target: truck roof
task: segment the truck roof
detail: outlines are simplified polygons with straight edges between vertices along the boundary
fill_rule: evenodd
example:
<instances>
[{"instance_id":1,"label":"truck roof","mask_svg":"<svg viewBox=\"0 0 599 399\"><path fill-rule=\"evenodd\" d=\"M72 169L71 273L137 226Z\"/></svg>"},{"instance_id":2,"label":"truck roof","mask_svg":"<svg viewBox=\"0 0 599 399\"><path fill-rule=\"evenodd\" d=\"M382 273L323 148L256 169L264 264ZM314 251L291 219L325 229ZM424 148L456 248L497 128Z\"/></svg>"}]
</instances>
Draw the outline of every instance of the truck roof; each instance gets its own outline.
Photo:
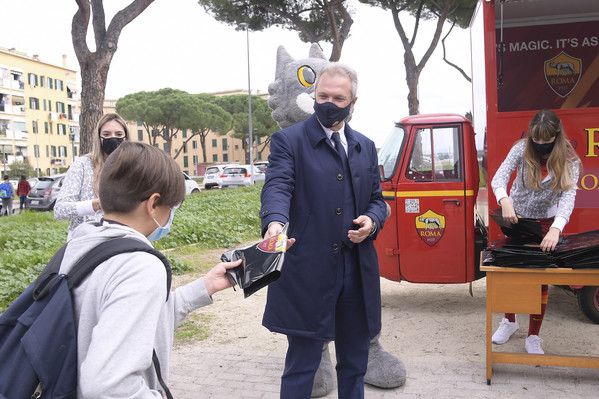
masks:
<instances>
[{"instance_id":1,"label":"truck roof","mask_svg":"<svg viewBox=\"0 0 599 399\"><path fill-rule=\"evenodd\" d=\"M405 117L399 120L398 124L426 124L433 123L437 124L442 123L451 123L466 122L470 121L463 116L458 114L446 113L439 113L435 114L429 114L413 115Z\"/></svg>"}]
</instances>

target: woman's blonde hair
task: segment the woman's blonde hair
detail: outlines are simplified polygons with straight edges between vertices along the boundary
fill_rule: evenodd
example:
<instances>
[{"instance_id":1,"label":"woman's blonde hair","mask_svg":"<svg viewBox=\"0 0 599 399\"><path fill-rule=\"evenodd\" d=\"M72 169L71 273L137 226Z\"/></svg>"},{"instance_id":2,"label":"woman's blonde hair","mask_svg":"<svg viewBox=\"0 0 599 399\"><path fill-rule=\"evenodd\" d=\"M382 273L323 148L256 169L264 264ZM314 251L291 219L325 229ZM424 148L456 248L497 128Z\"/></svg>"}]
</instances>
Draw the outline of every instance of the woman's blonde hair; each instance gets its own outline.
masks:
<instances>
[{"instance_id":1,"label":"woman's blonde hair","mask_svg":"<svg viewBox=\"0 0 599 399\"><path fill-rule=\"evenodd\" d=\"M563 129L562 123L559 117L553 111L544 109L536 113L530 121L524 156L527 167L526 178L528 186L535 190L540 190L542 179L541 163L542 155L533 147L533 139L548 141L555 136L554 146L547 160L546 166L548 171L552 172L550 187L552 191L556 193L570 189L577 182L573 181L572 168L572 164L580 160L569 141Z\"/></svg>"},{"instance_id":2,"label":"woman's blonde hair","mask_svg":"<svg viewBox=\"0 0 599 399\"><path fill-rule=\"evenodd\" d=\"M117 122L122 126L125 133L125 140L129 140L129 134L126 121L117 113L108 113L103 115L96 125L92 137L92 151L84 156L91 157L94 172L93 179L93 190L97 197L99 193L99 186L100 174L104 165L105 160L108 155L103 150L100 135L102 127L108 122L113 120Z\"/></svg>"}]
</instances>

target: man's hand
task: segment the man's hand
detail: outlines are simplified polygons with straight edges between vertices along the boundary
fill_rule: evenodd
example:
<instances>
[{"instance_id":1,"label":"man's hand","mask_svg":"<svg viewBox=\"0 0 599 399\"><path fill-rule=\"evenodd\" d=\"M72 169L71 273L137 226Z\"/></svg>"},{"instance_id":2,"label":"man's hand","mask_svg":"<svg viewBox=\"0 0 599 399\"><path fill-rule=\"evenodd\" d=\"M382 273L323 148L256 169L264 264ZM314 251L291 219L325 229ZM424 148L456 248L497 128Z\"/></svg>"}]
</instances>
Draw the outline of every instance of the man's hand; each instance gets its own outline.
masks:
<instances>
[{"instance_id":1,"label":"man's hand","mask_svg":"<svg viewBox=\"0 0 599 399\"><path fill-rule=\"evenodd\" d=\"M242 259L232 262L223 262L218 264L207 273L203 278L207 291L210 296L219 291L233 286L232 280L230 278L227 274L227 269L234 268L242 264Z\"/></svg>"},{"instance_id":2,"label":"man's hand","mask_svg":"<svg viewBox=\"0 0 599 399\"><path fill-rule=\"evenodd\" d=\"M547 233L544 237L540 245L541 250L545 252L552 252L554 251L559 240L560 233L559 229L555 227L551 227Z\"/></svg>"},{"instance_id":3,"label":"man's hand","mask_svg":"<svg viewBox=\"0 0 599 399\"><path fill-rule=\"evenodd\" d=\"M267 230L264 236L264 239L267 239L271 237L279 234L282 229L283 229L284 225L278 222L271 222L269 225ZM289 238L288 236L287 241L286 250L287 250L294 244L295 240L295 238Z\"/></svg>"},{"instance_id":4,"label":"man's hand","mask_svg":"<svg viewBox=\"0 0 599 399\"><path fill-rule=\"evenodd\" d=\"M353 223L361 227L357 230L350 230L348 233L348 237L352 243L360 243L369 236L371 232L374 225L374 221L369 216L363 215L357 217L359 218L354 219Z\"/></svg>"}]
</instances>

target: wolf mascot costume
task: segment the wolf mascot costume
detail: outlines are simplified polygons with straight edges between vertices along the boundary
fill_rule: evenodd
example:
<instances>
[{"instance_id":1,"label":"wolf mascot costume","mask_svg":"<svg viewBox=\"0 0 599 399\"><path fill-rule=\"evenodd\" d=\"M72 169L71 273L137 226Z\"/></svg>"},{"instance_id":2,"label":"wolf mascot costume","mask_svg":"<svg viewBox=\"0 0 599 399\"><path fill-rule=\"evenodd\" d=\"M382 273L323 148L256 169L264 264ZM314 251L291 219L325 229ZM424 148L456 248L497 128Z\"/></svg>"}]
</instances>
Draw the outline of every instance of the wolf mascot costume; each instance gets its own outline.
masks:
<instances>
[{"instance_id":1,"label":"wolf mascot costume","mask_svg":"<svg viewBox=\"0 0 599 399\"><path fill-rule=\"evenodd\" d=\"M272 117L282 129L303 121L313 113L314 95L314 84L319 71L328 61L317 44L312 44L309 53L309 58L296 60L291 57L282 45L278 47L275 81L268 86L270 97L267 103L272 110ZM405 367L401 360L388 352L382 347L377 336L371 341L365 383L383 388L392 388L401 386L405 383L406 375ZM327 395L335 386L333 369L328 347L328 341L323 347L321 362L314 381L312 397L319 397ZM388 217L391 209L388 206Z\"/></svg>"}]
</instances>

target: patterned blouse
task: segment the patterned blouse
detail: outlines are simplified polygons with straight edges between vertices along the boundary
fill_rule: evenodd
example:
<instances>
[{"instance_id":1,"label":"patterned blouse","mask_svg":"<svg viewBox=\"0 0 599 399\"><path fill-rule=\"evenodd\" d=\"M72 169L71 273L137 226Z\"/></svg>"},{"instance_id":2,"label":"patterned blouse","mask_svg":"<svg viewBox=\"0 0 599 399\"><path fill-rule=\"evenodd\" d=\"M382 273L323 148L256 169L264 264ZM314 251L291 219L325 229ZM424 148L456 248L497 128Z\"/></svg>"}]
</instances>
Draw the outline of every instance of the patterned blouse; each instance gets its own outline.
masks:
<instances>
[{"instance_id":1,"label":"patterned blouse","mask_svg":"<svg viewBox=\"0 0 599 399\"><path fill-rule=\"evenodd\" d=\"M63 181L61 190L57 199L54 211L55 220L63 220L70 219L69 232L69 238L73 230L79 225L88 221L99 221L103 215L102 211L93 211L92 201L98 197L94 194L93 187L93 179L94 171L91 157L87 156L83 156L76 159L68 171Z\"/></svg>"},{"instance_id":2,"label":"patterned blouse","mask_svg":"<svg viewBox=\"0 0 599 399\"><path fill-rule=\"evenodd\" d=\"M526 185L524 181L526 175L525 171L526 165L524 160L525 140L521 140L514 145L494 176L491 183L495 196L498 201L503 198L508 197L507 188L512 173L517 170L516 177L510 191L509 197L514 206L515 211L518 216L529 218L545 218L556 217L552 227L557 227L561 232L567 223L574 208L576 192L576 183L570 189L556 193L550 188L551 171L542 181L540 190L534 190ZM574 182L578 182L580 160L568 163Z\"/></svg>"}]
</instances>

